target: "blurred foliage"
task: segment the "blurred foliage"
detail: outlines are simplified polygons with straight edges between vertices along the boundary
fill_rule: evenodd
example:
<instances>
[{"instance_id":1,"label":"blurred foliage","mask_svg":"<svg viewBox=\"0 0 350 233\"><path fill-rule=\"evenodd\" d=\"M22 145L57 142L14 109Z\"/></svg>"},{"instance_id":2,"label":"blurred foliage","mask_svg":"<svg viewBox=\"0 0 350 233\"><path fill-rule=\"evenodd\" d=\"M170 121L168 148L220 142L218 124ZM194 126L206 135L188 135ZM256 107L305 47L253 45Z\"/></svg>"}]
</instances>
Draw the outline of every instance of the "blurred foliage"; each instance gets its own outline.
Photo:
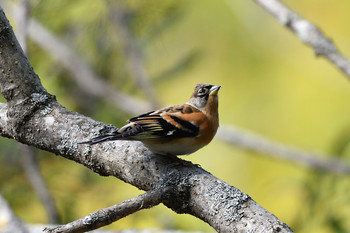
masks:
<instances>
[{"instance_id":1,"label":"blurred foliage","mask_svg":"<svg viewBox=\"0 0 350 233\"><path fill-rule=\"evenodd\" d=\"M68 45L100 75L111 85L141 98L142 94L127 69L117 26L111 21L110 10L122 4L126 11L128 25L141 52L145 68L163 105L186 102L195 84L205 82L222 85L220 93L220 115L222 123L236 125L263 135L268 138L306 150L331 154L350 164L349 138L350 132L350 84L346 77L325 60L318 58L290 32L281 26L253 1L235 0L171 1L139 0L123 1L53 0L49 1L31 0L31 15ZM350 184L349 177L321 172L284 161L277 160L214 140L209 146L186 158L200 164L208 171L252 196L260 204L288 224L297 232L319 233L350 232L350 202L349 198ZM112 177L101 177L80 165L40 150L38 156L42 173L57 204L63 223L74 220L98 209L113 205L143 192ZM95 119L120 126L132 115L121 111L109 101L91 97L78 87L67 72L47 53L29 40L29 59L46 89L56 96L60 103L70 109L90 116ZM46 222L45 212L29 184L20 165L16 141L0 138L0 190L19 216L26 221L35 223ZM327 1L323 0L287 0L287 4L312 22L316 23L334 41L344 54L350 57L350 31L348 27L350 2L346 0ZM144 210L107 227L111 229L140 228L156 228L213 231L206 223L187 215L178 215L162 206L148 210Z\"/></svg>"}]
</instances>

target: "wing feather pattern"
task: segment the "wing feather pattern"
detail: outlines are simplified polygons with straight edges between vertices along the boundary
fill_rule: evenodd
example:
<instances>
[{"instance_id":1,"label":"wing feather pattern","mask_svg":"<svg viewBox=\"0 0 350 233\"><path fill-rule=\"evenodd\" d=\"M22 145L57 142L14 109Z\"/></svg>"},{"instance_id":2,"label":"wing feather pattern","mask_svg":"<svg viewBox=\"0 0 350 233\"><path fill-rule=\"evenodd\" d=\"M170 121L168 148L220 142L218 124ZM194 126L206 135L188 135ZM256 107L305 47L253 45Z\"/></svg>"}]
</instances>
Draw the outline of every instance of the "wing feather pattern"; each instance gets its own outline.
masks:
<instances>
[{"instance_id":1,"label":"wing feather pattern","mask_svg":"<svg viewBox=\"0 0 350 233\"><path fill-rule=\"evenodd\" d=\"M176 105L170 107L146 113L130 119L128 124L119 129L118 131L101 135L84 143L92 145L105 141L116 140L153 140L172 139L184 137L196 137L199 133L199 126L192 122L184 119L190 114L198 111L198 110L189 105Z\"/></svg>"},{"instance_id":2,"label":"wing feather pattern","mask_svg":"<svg viewBox=\"0 0 350 233\"><path fill-rule=\"evenodd\" d=\"M196 125L185 120L183 120L179 117L169 113L164 115L163 112L154 113L156 112L151 112L150 114L137 117L130 119L130 124L139 125L144 131L137 134L132 138L139 140L142 139L167 139L183 137L196 137L199 132L199 127Z\"/></svg>"}]
</instances>

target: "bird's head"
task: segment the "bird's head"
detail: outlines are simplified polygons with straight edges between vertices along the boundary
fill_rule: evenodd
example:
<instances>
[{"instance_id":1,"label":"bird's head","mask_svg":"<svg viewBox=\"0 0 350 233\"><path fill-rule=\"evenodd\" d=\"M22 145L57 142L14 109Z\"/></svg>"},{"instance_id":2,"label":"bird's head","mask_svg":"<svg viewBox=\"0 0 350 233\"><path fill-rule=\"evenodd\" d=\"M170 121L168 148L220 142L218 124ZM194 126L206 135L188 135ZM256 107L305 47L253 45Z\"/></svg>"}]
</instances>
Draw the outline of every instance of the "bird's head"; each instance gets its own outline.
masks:
<instances>
[{"instance_id":1,"label":"bird's head","mask_svg":"<svg viewBox=\"0 0 350 233\"><path fill-rule=\"evenodd\" d=\"M210 111L210 110L206 108L215 108L217 112L218 102L218 95L217 97L218 92L221 87L222 86L215 86L215 85L200 83L202 84L197 84L194 89L194 91L190 99L187 103L193 106L202 111L206 110Z\"/></svg>"}]
</instances>

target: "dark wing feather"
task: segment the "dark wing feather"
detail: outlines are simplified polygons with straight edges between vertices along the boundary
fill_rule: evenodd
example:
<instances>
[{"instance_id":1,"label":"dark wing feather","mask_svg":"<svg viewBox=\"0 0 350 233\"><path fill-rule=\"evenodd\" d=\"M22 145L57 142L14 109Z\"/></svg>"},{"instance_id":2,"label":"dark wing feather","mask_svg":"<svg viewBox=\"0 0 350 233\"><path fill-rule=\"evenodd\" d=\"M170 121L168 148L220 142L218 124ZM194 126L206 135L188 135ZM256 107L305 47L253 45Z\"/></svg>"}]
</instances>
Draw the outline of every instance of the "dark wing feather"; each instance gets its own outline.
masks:
<instances>
[{"instance_id":1,"label":"dark wing feather","mask_svg":"<svg viewBox=\"0 0 350 233\"><path fill-rule=\"evenodd\" d=\"M111 137L112 139L113 135L104 134L106 135L101 135L97 137L93 138L92 139L88 141L80 142L77 144L87 144L92 145L102 142L106 141L111 140Z\"/></svg>"},{"instance_id":2,"label":"dark wing feather","mask_svg":"<svg viewBox=\"0 0 350 233\"><path fill-rule=\"evenodd\" d=\"M199 127L196 125L186 120L184 120L174 114L179 111L186 115L192 113L192 111L188 111L188 106L183 107L179 105L174 106L146 113L130 119L128 124L118 130L118 131L101 135L90 140L80 144L87 144L91 145L106 141L117 140L153 140L168 139L184 137L194 137L198 136L199 132ZM161 114L163 113L168 113L165 115Z\"/></svg>"},{"instance_id":3,"label":"dark wing feather","mask_svg":"<svg viewBox=\"0 0 350 233\"><path fill-rule=\"evenodd\" d=\"M184 127L180 128L163 118L160 114L153 115L141 115L143 116L131 119L131 126L124 131L122 135L127 133L137 127L139 131L130 136L130 139L138 140L167 139L183 137L194 137L198 135L199 130L198 126L195 125L174 116L170 116L172 120L183 126Z\"/></svg>"},{"instance_id":4,"label":"dark wing feather","mask_svg":"<svg viewBox=\"0 0 350 233\"><path fill-rule=\"evenodd\" d=\"M140 134L142 131L143 133L143 128L139 125L135 125L134 127L130 127L130 128L122 133L119 133L118 131L101 135L91 139L91 140L83 142L77 143L80 144L87 144L92 145L100 143L105 141L122 140L132 140L134 136Z\"/></svg>"},{"instance_id":5,"label":"dark wing feather","mask_svg":"<svg viewBox=\"0 0 350 233\"><path fill-rule=\"evenodd\" d=\"M180 118L181 114L179 115L175 114L180 112L184 115L189 114L193 112L188 110L189 106L187 105L177 105L165 108L164 108L157 111L153 111L130 119L129 121L133 127L137 126L141 126L142 132L141 132L131 137L137 140L150 139L167 139L185 137L196 137L199 132L199 127L196 125L186 120Z\"/></svg>"}]
</instances>

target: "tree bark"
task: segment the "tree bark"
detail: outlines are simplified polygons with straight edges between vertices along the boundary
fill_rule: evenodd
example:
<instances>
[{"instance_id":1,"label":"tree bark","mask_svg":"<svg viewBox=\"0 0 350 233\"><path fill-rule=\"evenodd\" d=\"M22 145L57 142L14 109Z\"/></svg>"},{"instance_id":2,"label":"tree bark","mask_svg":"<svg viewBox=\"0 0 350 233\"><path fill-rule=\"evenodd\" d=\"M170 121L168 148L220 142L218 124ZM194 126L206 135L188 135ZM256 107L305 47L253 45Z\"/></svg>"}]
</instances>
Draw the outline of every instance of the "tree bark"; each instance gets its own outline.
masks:
<instances>
[{"instance_id":1,"label":"tree bark","mask_svg":"<svg viewBox=\"0 0 350 233\"><path fill-rule=\"evenodd\" d=\"M11 27L2 9L0 7L0 84L1 92L8 103L0 103L0 135L14 139L18 141L56 154L77 162L103 176L114 176L141 189L148 191L167 186L176 187L168 193L164 204L178 213L187 213L197 217L208 223L219 232L293 232L290 228L254 201L251 197L232 186L220 180L199 167L171 166L171 159L153 154L139 142L118 141L105 143L91 147L87 145L79 145L78 142L84 141L96 135L107 127L104 123L98 122L90 118L68 110L59 104L54 97L45 90L19 45Z\"/></svg>"}]
</instances>

